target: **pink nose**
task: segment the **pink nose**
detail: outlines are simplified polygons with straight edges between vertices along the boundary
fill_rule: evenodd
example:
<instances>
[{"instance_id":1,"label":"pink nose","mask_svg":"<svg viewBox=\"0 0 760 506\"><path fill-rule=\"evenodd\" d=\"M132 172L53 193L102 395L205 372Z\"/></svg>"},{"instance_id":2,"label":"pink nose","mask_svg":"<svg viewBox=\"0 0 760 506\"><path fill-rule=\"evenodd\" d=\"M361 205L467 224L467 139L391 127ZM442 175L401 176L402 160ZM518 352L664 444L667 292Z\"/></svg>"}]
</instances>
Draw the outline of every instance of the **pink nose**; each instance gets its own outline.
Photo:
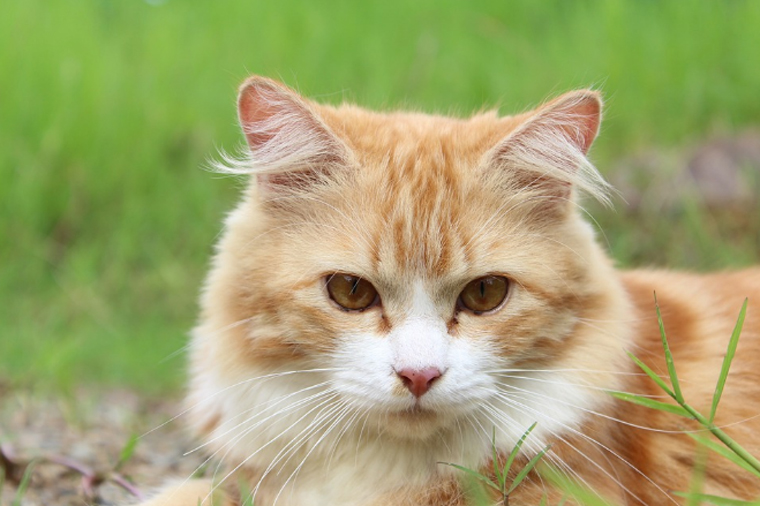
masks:
<instances>
[{"instance_id":1,"label":"pink nose","mask_svg":"<svg viewBox=\"0 0 760 506\"><path fill-rule=\"evenodd\" d=\"M441 371L433 367L420 370L406 369L396 372L406 387L414 396L418 398L425 394L431 387L433 382L442 375Z\"/></svg>"}]
</instances>

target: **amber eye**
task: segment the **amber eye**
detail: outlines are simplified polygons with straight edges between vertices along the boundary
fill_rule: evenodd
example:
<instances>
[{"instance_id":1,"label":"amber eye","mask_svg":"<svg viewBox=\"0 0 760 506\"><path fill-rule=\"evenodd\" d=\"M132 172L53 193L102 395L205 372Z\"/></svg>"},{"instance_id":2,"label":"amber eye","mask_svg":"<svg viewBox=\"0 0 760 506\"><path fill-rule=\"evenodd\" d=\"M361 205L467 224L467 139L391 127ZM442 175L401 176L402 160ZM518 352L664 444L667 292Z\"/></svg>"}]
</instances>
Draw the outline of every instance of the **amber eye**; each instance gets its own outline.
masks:
<instances>
[{"instance_id":1,"label":"amber eye","mask_svg":"<svg viewBox=\"0 0 760 506\"><path fill-rule=\"evenodd\" d=\"M372 284L361 278L347 274L334 274L326 277L326 285L330 298L342 308L346 310L350 310L361 311L375 304L378 298L378 293Z\"/></svg>"},{"instance_id":2,"label":"amber eye","mask_svg":"<svg viewBox=\"0 0 760 506\"><path fill-rule=\"evenodd\" d=\"M476 314L481 314L498 308L506 298L509 287L509 282L506 278L498 276L487 276L473 280L467 284L459 296L459 304L464 308L471 311Z\"/></svg>"}]
</instances>

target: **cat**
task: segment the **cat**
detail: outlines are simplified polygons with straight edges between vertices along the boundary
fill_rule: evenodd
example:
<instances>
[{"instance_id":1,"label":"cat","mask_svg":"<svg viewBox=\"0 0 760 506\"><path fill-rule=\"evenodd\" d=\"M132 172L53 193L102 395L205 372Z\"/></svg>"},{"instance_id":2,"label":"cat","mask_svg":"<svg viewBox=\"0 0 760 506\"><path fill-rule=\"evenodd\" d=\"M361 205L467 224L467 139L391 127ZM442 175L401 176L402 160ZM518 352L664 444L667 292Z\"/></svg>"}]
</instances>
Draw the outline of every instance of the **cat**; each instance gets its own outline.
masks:
<instances>
[{"instance_id":1,"label":"cat","mask_svg":"<svg viewBox=\"0 0 760 506\"><path fill-rule=\"evenodd\" d=\"M250 175L250 183L236 209L228 217L202 297L200 322L192 336L187 417L207 452L220 464L214 480L188 480L170 485L145 505L195 506L200 502L238 506L251 498L257 506L435 506L468 504L464 473L449 462L493 476L492 455L502 462L533 423L511 475L548 445L552 445L542 460L618 505L683 504L673 490L688 490L697 446L683 431L699 428L689 420L613 398L608 390L636 393L667 401L655 383L639 370L625 351L632 352L660 374L667 374L652 294L657 296L686 399L699 409L708 410L727 342L745 296L750 300L740 345L715 422L751 452L760 453L760 363L760 269L707 275L654 271L618 272L599 245L577 202L583 193L606 202L611 190L586 157L601 125L602 101L597 91L583 90L566 93L529 112L500 118L494 111L464 119L405 112L376 113L349 104L336 107L314 103L277 81L253 76L241 86L237 109L248 148L245 160L228 160L223 171ZM714 453L709 456L704 492L746 500L760 496L760 481ZM507 498L511 506L558 504L564 495L534 470Z\"/></svg>"}]
</instances>

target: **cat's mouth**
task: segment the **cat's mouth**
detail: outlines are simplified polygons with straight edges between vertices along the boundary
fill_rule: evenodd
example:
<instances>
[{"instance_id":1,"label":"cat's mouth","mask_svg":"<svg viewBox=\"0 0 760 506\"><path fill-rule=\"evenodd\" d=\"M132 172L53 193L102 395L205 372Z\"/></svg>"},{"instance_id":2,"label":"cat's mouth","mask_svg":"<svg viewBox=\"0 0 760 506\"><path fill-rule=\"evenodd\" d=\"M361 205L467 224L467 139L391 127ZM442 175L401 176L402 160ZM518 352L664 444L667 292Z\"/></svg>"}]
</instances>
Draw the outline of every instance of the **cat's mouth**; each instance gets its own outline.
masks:
<instances>
[{"instance_id":1,"label":"cat's mouth","mask_svg":"<svg viewBox=\"0 0 760 506\"><path fill-rule=\"evenodd\" d=\"M414 406L402 410L392 411L388 412L386 416L386 430L396 435L405 439L425 439L431 436L447 424L446 417L439 412L416 404Z\"/></svg>"},{"instance_id":2,"label":"cat's mouth","mask_svg":"<svg viewBox=\"0 0 760 506\"><path fill-rule=\"evenodd\" d=\"M421 404L417 403L410 407L395 411L389 413L391 417L401 420L433 420L439 416L434 410L420 406Z\"/></svg>"},{"instance_id":3,"label":"cat's mouth","mask_svg":"<svg viewBox=\"0 0 760 506\"><path fill-rule=\"evenodd\" d=\"M434 410L420 406L419 404L416 404L412 407L390 413L391 417L397 420L409 423L428 423L433 422L438 419L440 415Z\"/></svg>"}]
</instances>

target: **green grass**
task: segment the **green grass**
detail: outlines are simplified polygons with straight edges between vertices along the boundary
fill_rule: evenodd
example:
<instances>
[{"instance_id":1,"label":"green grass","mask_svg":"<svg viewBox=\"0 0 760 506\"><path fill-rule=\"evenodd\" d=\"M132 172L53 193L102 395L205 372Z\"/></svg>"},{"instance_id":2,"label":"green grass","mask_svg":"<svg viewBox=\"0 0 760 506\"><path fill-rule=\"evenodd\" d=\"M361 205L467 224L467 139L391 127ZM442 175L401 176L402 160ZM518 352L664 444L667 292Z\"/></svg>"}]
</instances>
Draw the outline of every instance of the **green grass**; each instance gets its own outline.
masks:
<instances>
[{"instance_id":1,"label":"green grass","mask_svg":"<svg viewBox=\"0 0 760 506\"><path fill-rule=\"evenodd\" d=\"M289 0L277 1L8 0L0 17L0 359L0 381L65 389L82 384L135 386L150 392L175 388L183 381L181 349L196 314L196 297L222 217L235 200L240 182L202 170L220 147L232 151L241 143L235 123L234 100L236 85L251 72L277 77L320 100L335 103L347 98L370 107L402 107L464 114L480 108L501 105L504 112L528 107L559 91L592 84L608 97L608 114L593 155L603 172L615 159L645 150L688 146L716 132L731 132L760 121L760 29L760 2L565 2L464 2L440 0L366 2ZM667 218L597 211L612 252L624 265L652 263L702 269L757 262L760 243L757 220L737 229L729 219L686 206Z\"/></svg>"}]
</instances>

